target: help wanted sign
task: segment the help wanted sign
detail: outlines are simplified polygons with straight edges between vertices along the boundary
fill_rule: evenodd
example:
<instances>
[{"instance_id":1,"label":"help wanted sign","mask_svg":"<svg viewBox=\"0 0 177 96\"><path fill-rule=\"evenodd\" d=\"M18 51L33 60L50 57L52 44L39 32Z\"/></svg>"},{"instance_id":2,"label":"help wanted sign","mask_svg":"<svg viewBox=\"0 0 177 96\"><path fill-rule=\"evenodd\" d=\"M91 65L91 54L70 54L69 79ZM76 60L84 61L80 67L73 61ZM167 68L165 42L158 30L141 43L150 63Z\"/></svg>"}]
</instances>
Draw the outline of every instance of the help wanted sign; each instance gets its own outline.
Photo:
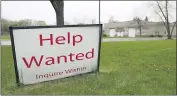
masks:
<instances>
[{"instance_id":1,"label":"help wanted sign","mask_svg":"<svg viewBox=\"0 0 177 96\"><path fill-rule=\"evenodd\" d=\"M96 24L92 25L76 25L74 26L70 25L59 27L55 26L51 26L19 27L10 27L10 30L12 45L14 60L15 68L17 83L27 84L31 84L46 81L62 78L76 75L91 72L97 71L99 68L99 59L100 49L101 35L101 31L102 25L100 24Z\"/></svg>"}]
</instances>

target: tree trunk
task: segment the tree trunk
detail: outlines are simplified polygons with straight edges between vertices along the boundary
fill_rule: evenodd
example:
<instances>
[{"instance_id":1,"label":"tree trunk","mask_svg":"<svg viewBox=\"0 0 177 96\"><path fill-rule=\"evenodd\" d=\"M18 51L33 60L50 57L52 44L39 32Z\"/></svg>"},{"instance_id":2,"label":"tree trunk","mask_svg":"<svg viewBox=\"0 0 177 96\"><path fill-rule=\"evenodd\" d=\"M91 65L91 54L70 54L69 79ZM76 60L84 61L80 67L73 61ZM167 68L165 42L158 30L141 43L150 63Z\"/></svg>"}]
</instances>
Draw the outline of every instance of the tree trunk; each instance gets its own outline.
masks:
<instances>
[{"instance_id":1,"label":"tree trunk","mask_svg":"<svg viewBox=\"0 0 177 96\"><path fill-rule=\"evenodd\" d=\"M172 34L176 24L176 21L173 25L170 35L172 36Z\"/></svg>"},{"instance_id":2,"label":"tree trunk","mask_svg":"<svg viewBox=\"0 0 177 96\"><path fill-rule=\"evenodd\" d=\"M168 35L167 34L168 39L172 39L171 38L170 26L168 18L168 13L167 16L167 21L166 19L167 23L166 21L167 25L167 29L166 27L167 31ZM167 10L167 9L166 8L166 10Z\"/></svg>"},{"instance_id":3,"label":"tree trunk","mask_svg":"<svg viewBox=\"0 0 177 96\"><path fill-rule=\"evenodd\" d=\"M141 38L142 35L141 28L141 24L139 28L140 36Z\"/></svg>"},{"instance_id":4,"label":"tree trunk","mask_svg":"<svg viewBox=\"0 0 177 96\"><path fill-rule=\"evenodd\" d=\"M60 25L64 25L64 1L62 0L50 0L51 3L56 13L56 17L57 25L59 26Z\"/></svg>"},{"instance_id":5,"label":"tree trunk","mask_svg":"<svg viewBox=\"0 0 177 96\"><path fill-rule=\"evenodd\" d=\"M165 5L166 13L166 17L167 29L168 37L167 35L168 39L171 39L170 28L169 20L168 15L169 17L168 10L168 2L169 1L165 0L166 2L166 7Z\"/></svg>"},{"instance_id":6,"label":"tree trunk","mask_svg":"<svg viewBox=\"0 0 177 96\"><path fill-rule=\"evenodd\" d=\"M172 39L171 38L170 25L168 21L167 24L167 30L168 36L167 34L168 39Z\"/></svg>"}]
</instances>

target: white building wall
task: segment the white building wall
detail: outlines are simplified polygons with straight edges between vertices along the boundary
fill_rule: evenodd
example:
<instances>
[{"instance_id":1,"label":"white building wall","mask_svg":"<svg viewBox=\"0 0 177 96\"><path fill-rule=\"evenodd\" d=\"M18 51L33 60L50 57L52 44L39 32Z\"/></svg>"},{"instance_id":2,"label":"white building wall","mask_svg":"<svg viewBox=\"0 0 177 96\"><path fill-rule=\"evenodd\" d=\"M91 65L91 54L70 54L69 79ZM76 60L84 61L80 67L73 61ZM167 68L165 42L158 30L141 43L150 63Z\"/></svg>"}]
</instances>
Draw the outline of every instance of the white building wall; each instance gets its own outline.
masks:
<instances>
[{"instance_id":1,"label":"white building wall","mask_svg":"<svg viewBox=\"0 0 177 96\"><path fill-rule=\"evenodd\" d=\"M110 33L109 36L111 37L115 37L116 35L115 29L110 29Z\"/></svg>"},{"instance_id":2,"label":"white building wall","mask_svg":"<svg viewBox=\"0 0 177 96\"><path fill-rule=\"evenodd\" d=\"M129 28L129 32L128 37L135 37L136 31L136 29L134 28Z\"/></svg>"},{"instance_id":3,"label":"white building wall","mask_svg":"<svg viewBox=\"0 0 177 96\"><path fill-rule=\"evenodd\" d=\"M117 32L117 36L119 37L120 36L120 32Z\"/></svg>"},{"instance_id":4,"label":"white building wall","mask_svg":"<svg viewBox=\"0 0 177 96\"><path fill-rule=\"evenodd\" d=\"M121 31L120 36L123 37L124 32L122 32Z\"/></svg>"},{"instance_id":5,"label":"white building wall","mask_svg":"<svg viewBox=\"0 0 177 96\"><path fill-rule=\"evenodd\" d=\"M107 27L104 31L104 35L105 33L108 37L110 35L110 31Z\"/></svg>"}]
</instances>

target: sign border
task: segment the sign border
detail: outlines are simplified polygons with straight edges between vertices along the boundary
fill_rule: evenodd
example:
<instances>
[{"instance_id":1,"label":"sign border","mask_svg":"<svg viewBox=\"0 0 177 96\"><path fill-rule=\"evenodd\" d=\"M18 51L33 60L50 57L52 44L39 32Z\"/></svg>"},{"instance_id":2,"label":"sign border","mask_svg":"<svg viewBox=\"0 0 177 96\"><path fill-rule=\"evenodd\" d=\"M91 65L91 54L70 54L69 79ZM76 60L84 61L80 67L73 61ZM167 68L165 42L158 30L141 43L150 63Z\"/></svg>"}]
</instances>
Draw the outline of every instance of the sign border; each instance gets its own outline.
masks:
<instances>
[{"instance_id":1,"label":"sign border","mask_svg":"<svg viewBox=\"0 0 177 96\"><path fill-rule=\"evenodd\" d=\"M19 87L21 84L19 80L19 74L17 66L16 53L14 41L13 29L31 29L46 28L56 28L71 27L86 27L99 26L99 36L98 51L98 56L97 65L98 63L97 70L95 71L89 72L81 74L74 75L74 76L86 74L95 72L99 72L100 64L100 52L101 48L102 32L102 24L86 24L82 25L65 25L55 26L57 25L49 26L28 26L16 27L10 26L9 28L11 43L13 56L14 64L15 71L16 81L17 86ZM69 77L74 77L72 76L71 76ZM64 78L69 78L67 77L66 77ZM54 80L59 80L57 79L56 79ZM54 81L52 80L51 80L49 81ZM46 81L44 82L49 82L47 81ZM61 77L60 79L62 79Z\"/></svg>"}]
</instances>

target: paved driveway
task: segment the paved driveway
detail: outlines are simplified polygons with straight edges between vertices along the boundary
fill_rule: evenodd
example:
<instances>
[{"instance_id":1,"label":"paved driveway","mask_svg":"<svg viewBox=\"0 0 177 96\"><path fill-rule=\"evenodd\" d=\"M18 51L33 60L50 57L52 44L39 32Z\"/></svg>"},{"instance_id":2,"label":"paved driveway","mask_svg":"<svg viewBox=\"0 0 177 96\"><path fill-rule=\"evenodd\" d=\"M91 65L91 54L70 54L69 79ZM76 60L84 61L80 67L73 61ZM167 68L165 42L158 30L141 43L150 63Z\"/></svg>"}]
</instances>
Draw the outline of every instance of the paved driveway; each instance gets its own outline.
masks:
<instances>
[{"instance_id":1,"label":"paved driveway","mask_svg":"<svg viewBox=\"0 0 177 96\"><path fill-rule=\"evenodd\" d=\"M139 41L152 40L163 40L167 38L142 38L138 37L136 38L106 38L102 39L102 42L113 42L126 41ZM0 45L11 45L11 41L9 40L0 40Z\"/></svg>"},{"instance_id":2,"label":"paved driveway","mask_svg":"<svg viewBox=\"0 0 177 96\"><path fill-rule=\"evenodd\" d=\"M0 45L11 45L11 41L9 40L0 40Z\"/></svg>"},{"instance_id":3,"label":"paved driveway","mask_svg":"<svg viewBox=\"0 0 177 96\"><path fill-rule=\"evenodd\" d=\"M105 38L101 41L106 42L112 42L125 41L138 41L151 40L163 40L167 38L144 38L140 37L136 37L134 38Z\"/></svg>"}]
</instances>

